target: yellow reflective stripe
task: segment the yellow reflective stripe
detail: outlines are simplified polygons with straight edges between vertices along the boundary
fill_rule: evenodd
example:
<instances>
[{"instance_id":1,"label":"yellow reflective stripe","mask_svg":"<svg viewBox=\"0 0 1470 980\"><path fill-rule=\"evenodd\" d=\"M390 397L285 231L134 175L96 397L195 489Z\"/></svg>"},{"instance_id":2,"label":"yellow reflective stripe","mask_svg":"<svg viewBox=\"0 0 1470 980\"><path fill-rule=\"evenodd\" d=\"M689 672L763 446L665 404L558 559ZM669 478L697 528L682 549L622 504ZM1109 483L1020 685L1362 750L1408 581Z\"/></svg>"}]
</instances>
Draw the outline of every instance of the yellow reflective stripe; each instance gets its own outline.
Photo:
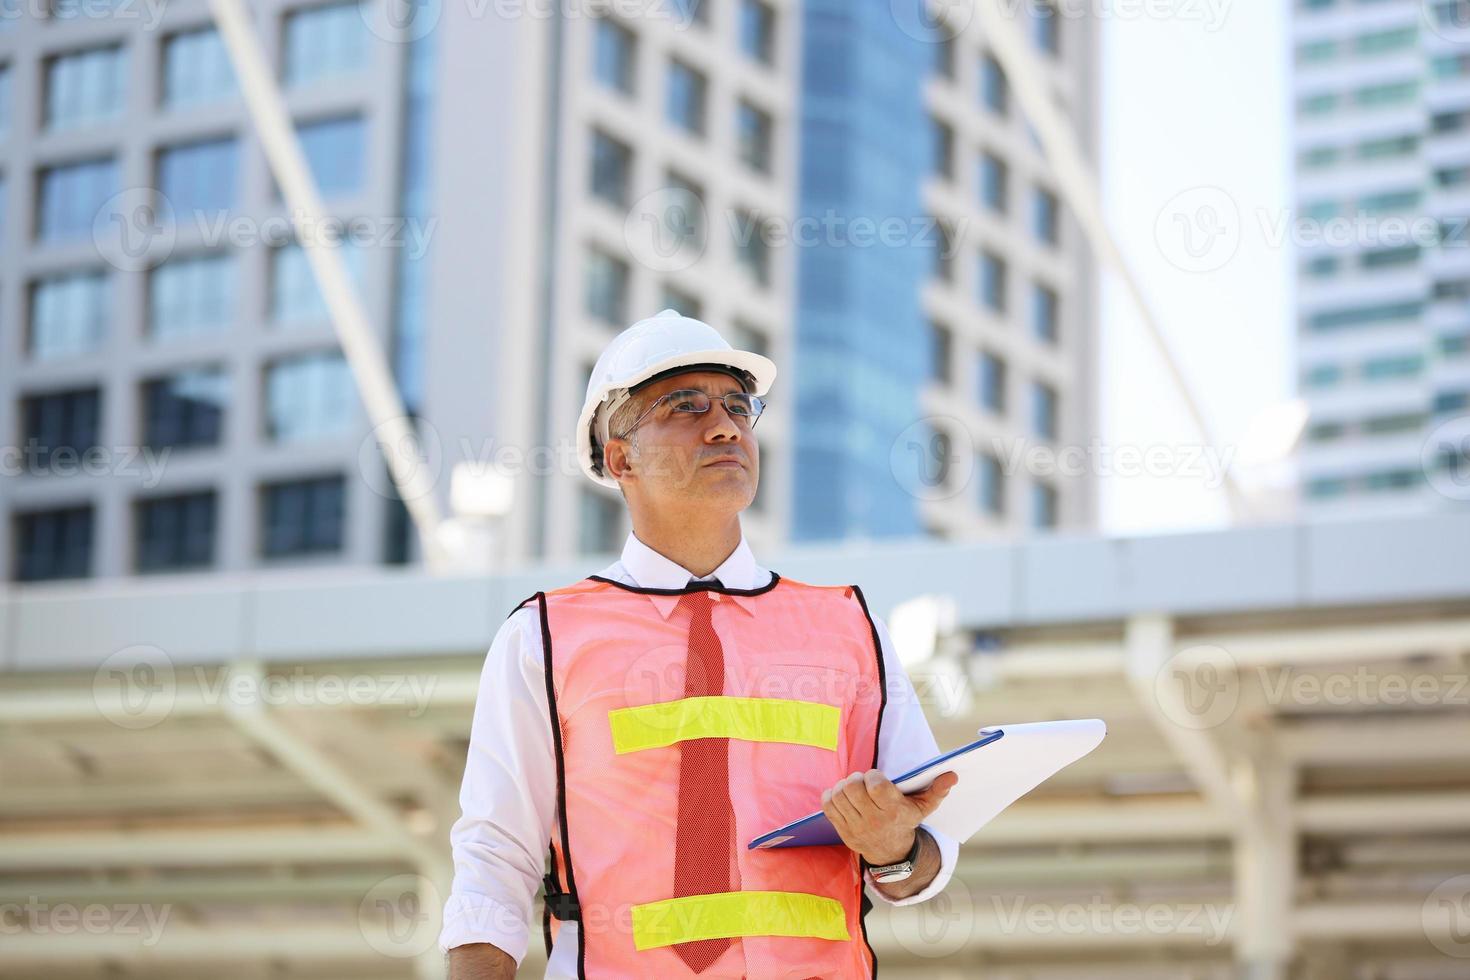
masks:
<instances>
[{"instance_id":1,"label":"yellow reflective stripe","mask_svg":"<svg viewBox=\"0 0 1470 980\"><path fill-rule=\"evenodd\" d=\"M635 948L641 950L712 938L763 935L817 938L844 941L849 939L843 905L835 899L803 893L772 891L740 891L675 898L632 906L631 915Z\"/></svg>"},{"instance_id":2,"label":"yellow reflective stripe","mask_svg":"<svg viewBox=\"0 0 1470 980\"><path fill-rule=\"evenodd\" d=\"M784 699L719 696L702 696L611 710L609 714L615 752L619 754L670 745L684 740L705 737L726 737L754 741L794 743L835 750L838 742L841 708L830 704Z\"/></svg>"}]
</instances>

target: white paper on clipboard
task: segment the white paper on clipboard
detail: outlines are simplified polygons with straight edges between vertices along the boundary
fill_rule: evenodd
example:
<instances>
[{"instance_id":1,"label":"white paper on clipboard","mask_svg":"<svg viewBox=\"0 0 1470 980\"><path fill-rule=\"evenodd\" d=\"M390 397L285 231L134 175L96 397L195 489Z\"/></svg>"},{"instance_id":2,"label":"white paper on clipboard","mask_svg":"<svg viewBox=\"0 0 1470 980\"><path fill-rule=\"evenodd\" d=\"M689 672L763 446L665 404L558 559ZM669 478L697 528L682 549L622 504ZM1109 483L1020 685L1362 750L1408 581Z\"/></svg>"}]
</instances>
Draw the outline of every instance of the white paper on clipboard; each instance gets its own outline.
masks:
<instances>
[{"instance_id":1,"label":"white paper on clipboard","mask_svg":"<svg viewBox=\"0 0 1470 980\"><path fill-rule=\"evenodd\" d=\"M1106 725L1100 718L988 726L979 731L1004 730L1004 737L978 750L933 766L895 784L905 795L927 788L942 772L955 771L960 779L935 810L923 822L961 842L972 836L1006 808L1065 767L1087 755L1100 744L1106 733Z\"/></svg>"}]
</instances>

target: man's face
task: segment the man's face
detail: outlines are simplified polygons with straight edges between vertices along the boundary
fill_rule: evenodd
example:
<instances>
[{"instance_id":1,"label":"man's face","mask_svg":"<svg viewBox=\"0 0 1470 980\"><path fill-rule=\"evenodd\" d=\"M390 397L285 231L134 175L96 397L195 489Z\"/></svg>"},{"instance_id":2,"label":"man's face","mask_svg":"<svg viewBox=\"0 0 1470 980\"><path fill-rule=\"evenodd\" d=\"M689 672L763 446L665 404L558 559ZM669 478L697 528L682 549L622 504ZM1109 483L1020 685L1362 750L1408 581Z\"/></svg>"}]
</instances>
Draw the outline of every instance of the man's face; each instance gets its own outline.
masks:
<instances>
[{"instance_id":1,"label":"man's face","mask_svg":"<svg viewBox=\"0 0 1470 980\"><path fill-rule=\"evenodd\" d=\"M628 502L671 507L720 507L735 513L751 504L759 477L759 448L749 419L730 414L717 396L744 390L732 376L717 372L695 371L666 378L637 392L638 415L648 414L627 439L610 439L607 448L608 467L620 478ZM675 401L661 396L690 388L711 395L710 408L704 413L675 411Z\"/></svg>"}]
</instances>

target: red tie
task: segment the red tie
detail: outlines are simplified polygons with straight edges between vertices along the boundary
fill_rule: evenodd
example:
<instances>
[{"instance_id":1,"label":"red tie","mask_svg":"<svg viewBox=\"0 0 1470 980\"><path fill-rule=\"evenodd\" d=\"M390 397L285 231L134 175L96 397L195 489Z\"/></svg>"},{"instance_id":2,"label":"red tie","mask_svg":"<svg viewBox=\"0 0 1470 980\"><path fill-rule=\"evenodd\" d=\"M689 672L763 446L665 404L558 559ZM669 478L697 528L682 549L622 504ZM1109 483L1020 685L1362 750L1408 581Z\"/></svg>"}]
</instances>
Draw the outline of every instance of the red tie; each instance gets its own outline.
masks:
<instances>
[{"instance_id":1,"label":"red tie","mask_svg":"<svg viewBox=\"0 0 1470 980\"><path fill-rule=\"evenodd\" d=\"M680 770L674 873L674 897L730 892L730 859L734 845L733 815L728 786L728 737L705 737L681 741ZM723 695L724 669L722 645L711 623L712 598L707 590L684 594L679 607L691 610L686 671L685 698ZM694 973L702 972L732 945L733 939L725 937L674 944L673 948Z\"/></svg>"}]
</instances>

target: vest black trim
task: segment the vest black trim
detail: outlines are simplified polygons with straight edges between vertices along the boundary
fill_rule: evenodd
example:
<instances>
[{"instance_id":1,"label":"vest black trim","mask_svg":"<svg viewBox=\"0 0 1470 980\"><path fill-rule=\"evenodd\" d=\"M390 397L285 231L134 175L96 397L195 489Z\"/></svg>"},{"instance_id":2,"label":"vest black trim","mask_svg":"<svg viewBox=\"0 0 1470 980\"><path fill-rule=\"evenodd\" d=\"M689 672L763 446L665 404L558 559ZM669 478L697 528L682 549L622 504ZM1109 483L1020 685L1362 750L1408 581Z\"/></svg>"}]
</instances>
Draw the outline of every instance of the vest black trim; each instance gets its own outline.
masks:
<instances>
[{"instance_id":1,"label":"vest black trim","mask_svg":"<svg viewBox=\"0 0 1470 980\"><path fill-rule=\"evenodd\" d=\"M872 638L879 682L880 702L874 731L873 754L871 768L877 768L879 741L883 717L886 706L886 674L880 638L875 623L860 587L854 584L850 588L857 599L867 620ZM878 959L869 939L866 927L866 916L872 907L872 903L866 892L864 885L864 877L860 864L859 879L859 887L862 905L860 924L863 940L869 951L872 964L872 977L876 980L878 973Z\"/></svg>"},{"instance_id":2,"label":"vest black trim","mask_svg":"<svg viewBox=\"0 0 1470 980\"><path fill-rule=\"evenodd\" d=\"M629 592L648 595L683 595L703 591L710 591L737 596L753 596L763 594L773 589L780 580L778 573L772 572L771 580L767 585L753 589L738 589L706 582L693 583L682 588L672 589L649 588L627 585L600 575L590 575L587 579L611 585Z\"/></svg>"},{"instance_id":3,"label":"vest black trim","mask_svg":"<svg viewBox=\"0 0 1470 980\"><path fill-rule=\"evenodd\" d=\"M548 958L551 954L550 931L550 915L579 922L580 904L578 900L569 841L566 798L566 773L560 719L556 702L552 644L549 627L546 594L539 591L536 595L541 631L549 717L555 754L557 785L557 802L562 852L565 857L566 891L561 890L556 879L556 864L553 851L550 859L551 871L545 878L547 889L543 919L543 934ZM585 956L586 944L579 927L577 977L585 980Z\"/></svg>"}]
</instances>

